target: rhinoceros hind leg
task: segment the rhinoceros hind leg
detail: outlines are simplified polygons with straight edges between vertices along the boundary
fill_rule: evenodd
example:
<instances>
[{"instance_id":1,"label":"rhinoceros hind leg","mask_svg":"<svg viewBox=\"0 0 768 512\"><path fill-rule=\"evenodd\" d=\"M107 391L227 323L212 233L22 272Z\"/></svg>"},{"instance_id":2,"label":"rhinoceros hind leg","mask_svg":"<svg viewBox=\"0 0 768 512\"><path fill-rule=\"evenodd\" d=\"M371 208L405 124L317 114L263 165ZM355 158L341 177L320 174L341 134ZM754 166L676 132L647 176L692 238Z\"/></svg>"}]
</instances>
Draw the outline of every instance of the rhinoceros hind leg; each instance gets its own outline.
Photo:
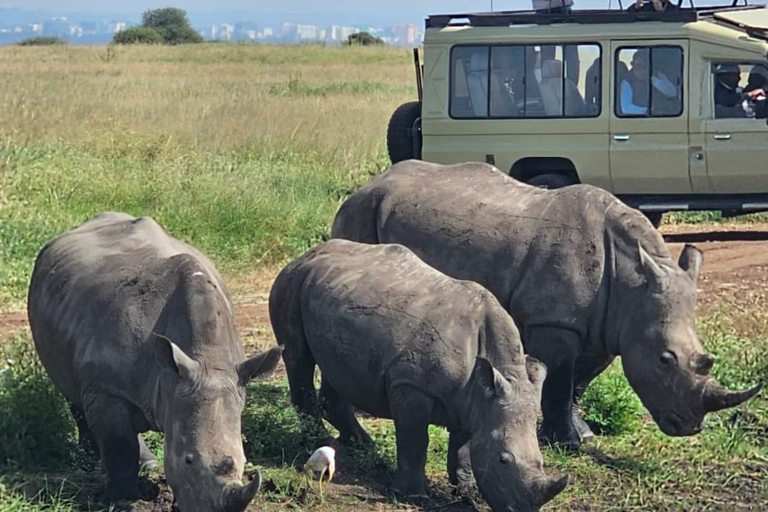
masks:
<instances>
[{"instance_id":1,"label":"rhinoceros hind leg","mask_svg":"<svg viewBox=\"0 0 768 512\"><path fill-rule=\"evenodd\" d=\"M321 407L314 384L314 376L316 364L314 359L306 346L298 347L287 344L283 356L290 388L291 401L301 420L302 426L302 434L309 445L313 445L313 440L329 438L330 435L323 424Z\"/></svg>"},{"instance_id":2,"label":"rhinoceros hind leg","mask_svg":"<svg viewBox=\"0 0 768 512\"><path fill-rule=\"evenodd\" d=\"M146 470L155 470L158 466L158 460L155 455L151 452L140 435L138 436L139 446L139 452L140 468Z\"/></svg>"},{"instance_id":3,"label":"rhinoceros hind leg","mask_svg":"<svg viewBox=\"0 0 768 512\"><path fill-rule=\"evenodd\" d=\"M372 444L372 439L359 423L355 415L354 409L351 404L343 400L339 394L333 389L326 379L321 378L320 400L328 417L328 421L340 432L339 440L341 443L350 444L357 442L365 444Z\"/></svg>"},{"instance_id":4,"label":"rhinoceros hind leg","mask_svg":"<svg viewBox=\"0 0 768 512\"><path fill-rule=\"evenodd\" d=\"M397 471L391 488L395 493L408 498L428 498L430 493L428 481L425 472L428 446L429 442L428 429L431 419L434 404L433 399L412 388L406 387L400 387L389 392L390 408L396 431L397 465Z\"/></svg>"},{"instance_id":5,"label":"rhinoceros hind leg","mask_svg":"<svg viewBox=\"0 0 768 512\"><path fill-rule=\"evenodd\" d=\"M140 442L138 435L132 428L132 405L122 399L104 395L97 395L86 404L86 418L98 444L107 476L106 490L101 499L103 504L108 505L116 502L137 500L140 496L138 482Z\"/></svg>"},{"instance_id":6,"label":"rhinoceros hind leg","mask_svg":"<svg viewBox=\"0 0 768 512\"><path fill-rule=\"evenodd\" d=\"M469 488L472 478L472 473L469 446L470 435L467 431L454 430L449 432L449 442L447 459L447 463L449 482L453 485L458 487L460 492L464 492Z\"/></svg>"},{"instance_id":7,"label":"rhinoceros hind leg","mask_svg":"<svg viewBox=\"0 0 768 512\"><path fill-rule=\"evenodd\" d=\"M543 387L541 406L543 419L539 435L544 442L559 445L569 451L578 450L581 440L573 420L574 367L579 349L579 338L575 332L565 329L550 327L534 327L531 331L527 345L527 351L546 365L547 374Z\"/></svg>"}]
</instances>

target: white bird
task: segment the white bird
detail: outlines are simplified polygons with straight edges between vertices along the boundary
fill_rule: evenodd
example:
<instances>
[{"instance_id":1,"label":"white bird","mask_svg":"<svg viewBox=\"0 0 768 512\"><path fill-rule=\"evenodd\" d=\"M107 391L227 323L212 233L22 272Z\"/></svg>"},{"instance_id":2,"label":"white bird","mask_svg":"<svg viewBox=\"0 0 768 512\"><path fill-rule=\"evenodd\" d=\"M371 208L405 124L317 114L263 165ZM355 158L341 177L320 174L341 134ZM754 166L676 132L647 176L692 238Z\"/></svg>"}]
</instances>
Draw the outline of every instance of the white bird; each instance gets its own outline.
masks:
<instances>
[{"instance_id":1,"label":"white bird","mask_svg":"<svg viewBox=\"0 0 768 512\"><path fill-rule=\"evenodd\" d=\"M311 487L308 474L311 470L314 479L315 473L320 472L319 479L321 497L323 493L322 483L323 477L327 474L329 483L332 480L335 469L335 450L330 446L322 446L313 453L303 467L305 475L307 478L307 484Z\"/></svg>"}]
</instances>

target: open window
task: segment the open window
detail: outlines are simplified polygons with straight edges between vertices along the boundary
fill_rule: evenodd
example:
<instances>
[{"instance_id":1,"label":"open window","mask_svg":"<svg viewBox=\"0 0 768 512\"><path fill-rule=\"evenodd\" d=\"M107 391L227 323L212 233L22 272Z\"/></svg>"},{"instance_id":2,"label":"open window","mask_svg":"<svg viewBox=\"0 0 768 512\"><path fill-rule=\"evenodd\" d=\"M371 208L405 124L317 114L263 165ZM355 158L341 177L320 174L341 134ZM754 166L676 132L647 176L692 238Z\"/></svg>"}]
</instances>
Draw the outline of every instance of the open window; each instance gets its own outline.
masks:
<instances>
[{"instance_id":1,"label":"open window","mask_svg":"<svg viewBox=\"0 0 768 512\"><path fill-rule=\"evenodd\" d=\"M712 105L715 119L727 119L752 118L765 119L768 115L766 111L766 97L765 92L768 88L768 65L761 63L716 62L711 66L712 80Z\"/></svg>"},{"instance_id":2,"label":"open window","mask_svg":"<svg viewBox=\"0 0 768 512\"><path fill-rule=\"evenodd\" d=\"M616 54L614 66L616 90L616 99L615 112L618 117L677 117L683 114L683 51L680 46L660 46L632 47L621 47Z\"/></svg>"}]
</instances>

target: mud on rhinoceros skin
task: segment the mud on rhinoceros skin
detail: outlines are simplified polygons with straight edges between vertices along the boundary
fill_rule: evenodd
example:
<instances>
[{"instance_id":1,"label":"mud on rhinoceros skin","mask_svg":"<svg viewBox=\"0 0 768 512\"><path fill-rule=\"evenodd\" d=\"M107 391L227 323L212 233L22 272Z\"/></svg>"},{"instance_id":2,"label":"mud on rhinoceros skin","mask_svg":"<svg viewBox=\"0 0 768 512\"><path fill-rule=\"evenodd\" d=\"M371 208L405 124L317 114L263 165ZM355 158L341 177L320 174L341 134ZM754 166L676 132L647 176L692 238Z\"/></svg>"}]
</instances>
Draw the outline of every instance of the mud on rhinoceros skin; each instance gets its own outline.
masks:
<instances>
[{"instance_id":1,"label":"mud on rhinoceros skin","mask_svg":"<svg viewBox=\"0 0 768 512\"><path fill-rule=\"evenodd\" d=\"M625 205L608 191L590 185L576 185L548 191L521 183L486 163L444 165L412 160L394 165L355 192L341 206L333 223L331 237L369 243L400 243L412 249L424 261L452 277L479 282L496 296L519 326L525 350L548 366L542 404L544 418L540 436L573 449L592 434L575 407L589 383L619 355L629 382L662 431L669 435L693 435L701 430L705 414L746 401L761 389L762 384L742 393L724 390L709 376L714 358L705 352L695 332L696 285L703 254L688 244L675 263L661 236L642 213Z\"/></svg>"},{"instance_id":2,"label":"mud on rhinoceros skin","mask_svg":"<svg viewBox=\"0 0 768 512\"><path fill-rule=\"evenodd\" d=\"M536 434L541 386L546 374L545 366L524 354L514 322L489 292L473 282L454 280L430 267L403 246L359 244L343 240L330 240L311 249L282 269L274 281L269 297L270 318L277 342L285 347L283 354L293 403L305 421L306 431L325 437L322 415L339 431L341 443L354 439L370 443L370 438L355 417L353 407L376 416L395 420L398 471L391 487L398 493L409 497L429 495L425 471L429 424L445 425L449 431L448 475L452 483L465 485L473 474L481 492L494 511L535 511L564 489L569 478L546 476ZM316 365L322 378L319 400L312 382Z\"/></svg>"},{"instance_id":3,"label":"mud on rhinoceros skin","mask_svg":"<svg viewBox=\"0 0 768 512\"><path fill-rule=\"evenodd\" d=\"M279 362L282 347L276 347L246 360L235 323L229 291L215 267L196 249L172 237L149 217L135 218L123 213L105 212L48 242L37 256L28 294L28 314L35 347L49 376L71 405L78 427L81 444L94 446L107 470L107 485L102 500L105 504L138 498L138 472L140 464L149 466L157 463L138 434L150 430L165 432L164 469L179 512L241 512L259 491L261 476L257 470L250 484L242 485L245 460L239 423L245 399L245 386L251 379L271 374Z\"/></svg>"}]
</instances>

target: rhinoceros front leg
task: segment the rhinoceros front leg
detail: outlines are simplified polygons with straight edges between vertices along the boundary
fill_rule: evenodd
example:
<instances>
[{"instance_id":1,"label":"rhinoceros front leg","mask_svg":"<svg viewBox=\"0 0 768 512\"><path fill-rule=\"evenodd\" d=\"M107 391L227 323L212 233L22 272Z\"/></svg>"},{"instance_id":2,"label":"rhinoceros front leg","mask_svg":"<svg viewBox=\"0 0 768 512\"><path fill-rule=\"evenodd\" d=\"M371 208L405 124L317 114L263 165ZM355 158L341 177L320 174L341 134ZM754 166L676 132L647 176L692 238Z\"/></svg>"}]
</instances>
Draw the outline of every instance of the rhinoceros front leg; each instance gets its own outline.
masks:
<instances>
[{"instance_id":1,"label":"rhinoceros front leg","mask_svg":"<svg viewBox=\"0 0 768 512\"><path fill-rule=\"evenodd\" d=\"M88 425L84 410L76 405L72 401L67 400L68 405L78 430L78 444L81 450L91 456L100 457L98 445Z\"/></svg>"},{"instance_id":2,"label":"rhinoceros front leg","mask_svg":"<svg viewBox=\"0 0 768 512\"><path fill-rule=\"evenodd\" d=\"M396 493L408 498L425 498L429 496L429 486L425 472L428 445L429 443L428 428L431 420L434 403L433 399L413 388L406 386L400 386L389 391L390 409L396 432L397 458L397 472L392 485L392 490Z\"/></svg>"},{"instance_id":3,"label":"rhinoceros front leg","mask_svg":"<svg viewBox=\"0 0 768 512\"><path fill-rule=\"evenodd\" d=\"M547 374L543 387L541 407L543 418L539 436L546 442L560 445L569 450L576 450L580 445L580 436L574 424L573 412L574 368L579 349L579 339L576 333L566 329L551 327L535 327L531 330L527 346L527 352L547 365Z\"/></svg>"},{"instance_id":4,"label":"rhinoceros front leg","mask_svg":"<svg viewBox=\"0 0 768 512\"><path fill-rule=\"evenodd\" d=\"M138 482L140 443L138 435L132 428L132 405L124 400L104 394L89 397L85 402L86 419L98 445L107 476L106 490L101 499L102 503L107 505L121 501L133 501L139 498Z\"/></svg>"},{"instance_id":5,"label":"rhinoceros front leg","mask_svg":"<svg viewBox=\"0 0 768 512\"><path fill-rule=\"evenodd\" d=\"M591 382L599 375L608 368L613 360L610 356L595 358L580 358L576 361L575 370L574 392L573 401L573 418L574 424L582 442L586 441L594 437L594 434L589 426L584 420L580 414L578 407L581 399Z\"/></svg>"},{"instance_id":6,"label":"rhinoceros front leg","mask_svg":"<svg viewBox=\"0 0 768 512\"><path fill-rule=\"evenodd\" d=\"M469 441L471 437L470 432L459 430L451 430L449 434L449 441L447 459L447 463L449 482L453 485L458 486L460 491L465 491L470 485L473 474L472 475L469 445Z\"/></svg>"}]
</instances>

